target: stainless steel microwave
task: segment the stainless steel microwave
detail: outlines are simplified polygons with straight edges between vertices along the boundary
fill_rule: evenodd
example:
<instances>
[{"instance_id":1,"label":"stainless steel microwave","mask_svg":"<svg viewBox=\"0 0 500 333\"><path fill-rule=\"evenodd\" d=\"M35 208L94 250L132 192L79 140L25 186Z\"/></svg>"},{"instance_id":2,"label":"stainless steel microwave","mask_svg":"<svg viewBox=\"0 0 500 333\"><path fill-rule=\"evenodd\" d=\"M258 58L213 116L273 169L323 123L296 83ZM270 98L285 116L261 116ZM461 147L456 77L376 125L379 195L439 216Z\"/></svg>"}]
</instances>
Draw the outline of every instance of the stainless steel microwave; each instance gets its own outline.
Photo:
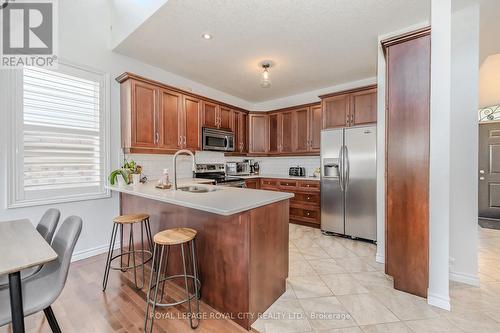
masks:
<instances>
[{"instance_id":1,"label":"stainless steel microwave","mask_svg":"<svg viewBox=\"0 0 500 333\"><path fill-rule=\"evenodd\" d=\"M225 131L216 129L208 128L202 128L202 150L219 151L227 151L231 152L234 151L234 136L233 132Z\"/></svg>"}]
</instances>

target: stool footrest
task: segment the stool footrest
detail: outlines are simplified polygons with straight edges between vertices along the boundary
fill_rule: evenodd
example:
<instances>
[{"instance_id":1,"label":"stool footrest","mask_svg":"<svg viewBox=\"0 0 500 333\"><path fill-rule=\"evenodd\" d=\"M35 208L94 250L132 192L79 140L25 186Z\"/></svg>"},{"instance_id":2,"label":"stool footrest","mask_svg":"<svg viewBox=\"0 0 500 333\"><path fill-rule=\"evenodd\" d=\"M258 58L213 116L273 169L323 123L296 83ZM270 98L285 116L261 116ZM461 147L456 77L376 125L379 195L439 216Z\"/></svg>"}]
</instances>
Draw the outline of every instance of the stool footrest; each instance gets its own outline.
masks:
<instances>
[{"instance_id":1,"label":"stool footrest","mask_svg":"<svg viewBox=\"0 0 500 333\"><path fill-rule=\"evenodd\" d=\"M128 251L118 254L114 256L110 259L110 269L117 270L124 270L133 269L139 267L140 267L145 264L151 260L153 256L151 252L147 250L141 251L142 250L139 250L135 251ZM135 264L137 265L132 265L124 267L119 267L111 265L111 262L116 259L122 257L126 255L136 253L141 255L143 251L145 255L148 255L148 258L142 262L138 263Z\"/></svg>"},{"instance_id":2,"label":"stool footrest","mask_svg":"<svg viewBox=\"0 0 500 333\"><path fill-rule=\"evenodd\" d=\"M200 293L201 287L201 283L199 279L196 279L198 288L197 287L196 293L192 294L189 294L189 298L186 298L182 300L172 303L160 303L156 302L156 304L153 299L148 299L147 302L152 305L157 305L155 306L163 307L174 306L182 304L197 297L197 299ZM150 286L150 290L153 290L156 286L157 283L161 283L165 281L171 280L177 278L184 278L184 274L179 274L177 275L168 276L163 278L162 278L157 282L151 285ZM192 275L186 275L186 277L193 280L193 282L196 278Z\"/></svg>"}]
</instances>

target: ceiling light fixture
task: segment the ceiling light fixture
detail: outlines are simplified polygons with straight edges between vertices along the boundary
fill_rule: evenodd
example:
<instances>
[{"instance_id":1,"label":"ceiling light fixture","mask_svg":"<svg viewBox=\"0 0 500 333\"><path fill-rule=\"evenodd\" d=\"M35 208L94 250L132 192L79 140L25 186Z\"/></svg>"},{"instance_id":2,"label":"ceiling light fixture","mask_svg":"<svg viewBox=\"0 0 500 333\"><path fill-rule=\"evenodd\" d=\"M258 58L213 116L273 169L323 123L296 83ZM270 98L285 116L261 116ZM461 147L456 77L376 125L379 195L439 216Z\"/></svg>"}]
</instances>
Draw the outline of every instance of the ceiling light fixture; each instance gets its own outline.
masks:
<instances>
[{"instance_id":1,"label":"ceiling light fixture","mask_svg":"<svg viewBox=\"0 0 500 333\"><path fill-rule=\"evenodd\" d=\"M205 33L201 36L205 39L208 40L212 39L212 35L208 33Z\"/></svg>"},{"instance_id":2,"label":"ceiling light fixture","mask_svg":"<svg viewBox=\"0 0 500 333\"><path fill-rule=\"evenodd\" d=\"M263 69L261 76L260 86L263 88L267 88L271 86L271 83L269 69L274 64L270 61L265 61L260 63L260 67L264 68Z\"/></svg>"}]
</instances>

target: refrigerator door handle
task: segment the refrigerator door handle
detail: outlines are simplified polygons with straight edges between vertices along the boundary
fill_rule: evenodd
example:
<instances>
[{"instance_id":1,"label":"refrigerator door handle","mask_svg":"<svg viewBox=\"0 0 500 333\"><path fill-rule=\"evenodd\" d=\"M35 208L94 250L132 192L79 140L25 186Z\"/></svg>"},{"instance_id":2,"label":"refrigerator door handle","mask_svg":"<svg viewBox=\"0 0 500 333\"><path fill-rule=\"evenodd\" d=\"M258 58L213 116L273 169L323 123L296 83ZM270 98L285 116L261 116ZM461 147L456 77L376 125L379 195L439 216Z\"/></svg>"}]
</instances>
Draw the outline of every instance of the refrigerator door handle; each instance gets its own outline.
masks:
<instances>
[{"instance_id":1,"label":"refrigerator door handle","mask_svg":"<svg viewBox=\"0 0 500 333\"><path fill-rule=\"evenodd\" d=\"M344 185L346 191L347 189L349 184L350 172L350 167L349 154L347 146L344 145L345 152L344 153L345 171L345 181Z\"/></svg>"},{"instance_id":2,"label":"refrigerator door handle","mask_svg":"<svg viewBox=\"0 0 500 333\"><path fill-rule=\"evenodd\" d=\"M344 154L343 147L341 147L339 153L339 161L338 166L339 164L339 182L340 188L343 192L344 190Z\"/></svg>"}]
</instances>

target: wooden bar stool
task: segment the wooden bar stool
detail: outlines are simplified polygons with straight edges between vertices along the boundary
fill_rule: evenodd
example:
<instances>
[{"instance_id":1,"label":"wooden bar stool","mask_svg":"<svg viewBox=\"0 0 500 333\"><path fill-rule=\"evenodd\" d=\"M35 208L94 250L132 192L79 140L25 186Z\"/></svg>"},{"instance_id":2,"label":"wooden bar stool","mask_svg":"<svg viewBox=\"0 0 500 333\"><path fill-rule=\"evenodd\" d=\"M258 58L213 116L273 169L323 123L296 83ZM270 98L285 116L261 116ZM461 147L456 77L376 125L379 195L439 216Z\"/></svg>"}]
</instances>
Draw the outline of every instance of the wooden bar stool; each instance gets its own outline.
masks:
<instances>
[{"instance_id":1,"label":"wooden bar stool","mask_svg":"<svg viewBox=\"0 0 500 333\"><path fill-rule=\"evenodd\" d=\"M134 269L134 282L137 289L143 289L145 282L145 277L144 268L145 264L152 259L152 251L153 244L150 223L148 214L133 214L131 215L122 215L114 218L113 221L114 222L111 237L103 280L103 291L105 291L107 285L110 269L119 270L125 272L129 269ZM141 250L135 250L134 237L134 225L140 222L141 244ZM128 225L130 230L129 235L128 251L124 251L123 238L125 225ZM120 253L113 256L116 237L119 228L120 230ZM142 266L142 284L138 286L136 269ZM120 266L112 266L112 261L117 258L120 258ZM144 232L146 236L149 247L147 251L144 246ZM136 263L136 253L141 253L141 263ZM127 263L125 267L123 263L123 256L127 256ZM132 265L130 265L130 259L132 256Z\"/></svg>"},{"instance_id":2,"label":"wooden bar stool","mask_svg":"<svg viewBox=\"0 0 500 333\"><path fill-rule=\"evenodd\" d=\"M149 306L152 305L151 325L149 331L152 332L156 310L156 306L163 307L175 306L187 302L189 311L188 317L191 328L194 329L198 327L200 318L200 308L199 303L201 284L198 275L196 262L195 239L197 232L189 228L175 228L162 231L154 235L153 267L158 267L155 273L152 268L146 302L146 312L144 330L146 333L149 316ZM186 298L176 302L170 303L163 303L165 281L183 277L185 286ZM170 252L170 246L180 245L183 269L183 274L179 274L168 276L168 260ZM191 249L192 265L193 275L188 274L186 268L186 258L184 246L185 244L189 253L189 245ZM188 279L192 279L194 286L194 290L193 294L190 293L189 288ZM194 297L196 301L196 311L193 315L191 301ZM158 301L158 291L160 283L162 284L161 298ZM167 251L165 264L162 267L165 247ZM154 288L154 296L151 300L150 295ZM196 325L193 324L193 316L196 317ZM152 277L155 276L154 282Z\"/></svg>"}]
</instances>

